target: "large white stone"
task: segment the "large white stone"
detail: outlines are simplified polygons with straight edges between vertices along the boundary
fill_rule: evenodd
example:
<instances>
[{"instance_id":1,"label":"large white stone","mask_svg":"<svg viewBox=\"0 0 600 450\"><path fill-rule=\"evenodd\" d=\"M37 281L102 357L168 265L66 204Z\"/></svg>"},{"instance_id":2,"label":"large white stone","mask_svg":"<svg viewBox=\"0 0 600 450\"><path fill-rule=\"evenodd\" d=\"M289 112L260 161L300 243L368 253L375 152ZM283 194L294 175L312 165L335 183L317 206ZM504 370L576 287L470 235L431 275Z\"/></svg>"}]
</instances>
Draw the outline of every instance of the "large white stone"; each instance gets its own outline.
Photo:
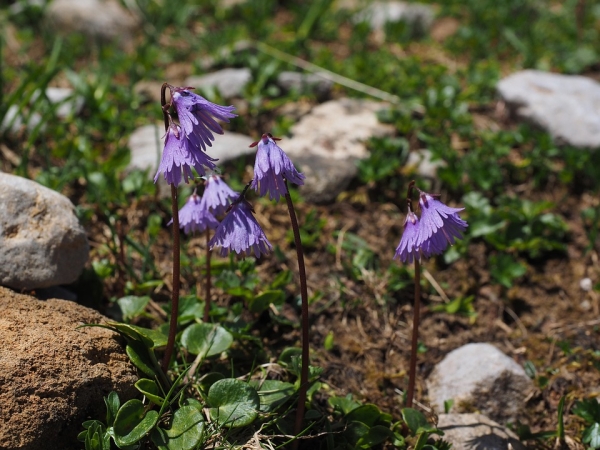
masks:
<instances>
[{"instance_id":1,"label":"large white stone","mask_svg":"<svg viewBox=\"0 0 600 450\"><path fill-rule=\"evenodd\" d=\"M303 194L309 201L326 202L334 200L347 186L350 181L357 173L356 162L370 156L365 143L370 137L393 135L393 128L379 122L376 112L386 107L386 104L365 100L344 98L326 102L316 107L299 121L291 130L293 137L279 142L281 147L306 175L305 185L302 189Z\"/></svg>"},{"instance_id":2,"label":"large white stone","mask_svg":"<svg viewBox=\"0 0 600 450\"><path fill-rule=\"evenodd\" d=\"M431 6L425 4L396 1L385 2L377 1L369 4L369 6L354 16L354 22L368 21L372 30L380 31L384 29L386 23L405 22L413 28L417 34L424 34L432 25L435 15L434 11Z\"/></svg>"},{"instance_id":3,"label":"large white stone","mask_svg":"<svg viewBox=\"0 0 600 450\"><path fill-rule=\"evenodd\" d=\"M31 289L71 283L75 281L81 272L88 257L89 249L85 231L76 217L73 204L64 196L27 179L0 172L0 262L0 284L19 289Z\"/></svg>"},{"instance_id":4,"label":"large white stone","mask_svg":"<svg viewBox=\"0 0 600 450\"><path fill-rule=\"evenodd\" d=\"M140 25L140 21L131 11L126 9L116 0L53 0L48 7L46 13L50 23L56 30L66 34L73 33L81 33L96 38L107 40L118 40L125 47L130 47L131 37Z\"/></svg>"},{"instance_id":5,"label":"large white stone","mask_svg":"<svg viewBox=\"0 0 600 450\"><path fill-rule=\"evenodd\" d=\"M444 402L448 400L454 400L452 412L480 412L493 420L503 423L515 420L523 407L525 398L533 388L533 383L519 364L492 345L485 343L471 343L463 346L449 353L441 362L437 364L427 382L430 402L439 414L444 412Z\"/></svg>"},{"instance_id":6,"label":"large white stone","mask_svg":"<svg viewBox=\"0 0 600 450\"><path fill-rule=\"evenodd\" d=\"M518 117L527 120L549 132L557 142L583 148L595 148L600 147L600 83L584 76L563 75L533 70L525 70L513 74L501 80L496 87L502 98Z\"/></svg>"}]
</instances>

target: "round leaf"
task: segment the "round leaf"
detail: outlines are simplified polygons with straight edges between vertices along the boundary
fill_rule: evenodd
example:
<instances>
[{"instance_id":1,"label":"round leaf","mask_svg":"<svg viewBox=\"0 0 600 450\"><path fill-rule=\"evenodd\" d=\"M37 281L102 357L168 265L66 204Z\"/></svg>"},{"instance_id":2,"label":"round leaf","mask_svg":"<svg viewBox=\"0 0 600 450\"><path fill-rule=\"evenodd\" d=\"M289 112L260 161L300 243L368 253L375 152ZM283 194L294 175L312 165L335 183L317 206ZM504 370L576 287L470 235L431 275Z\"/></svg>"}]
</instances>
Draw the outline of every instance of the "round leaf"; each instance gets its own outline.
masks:
<instances>
[{"instance_id":1,"label":"round leaf","mask_svg":"<svg viewBox=\"0 0 600 450\"><path fill-rule=\"evenodd\" d=\"M156 382L150 379L142 378L135 383L135 387L144 395L151 401L160 407L164 403L164 399Z\"/></svg>"},{"instance_id":2,"label":"round leaf","mask_svg":"<svg viewBox=\"0 0 600 450\"><path fill-rule=\"evenodd\" d=\"M294 385L290 383L276 380L264 380L260 386L258 392L260 400L260 411L265 412L273 411L279 406L281 405L295 393ZM250 385L255 388L259 388L259 382L256 380L251 380Z\"/></svg>"},{"instance_id":3,"label":"round leaf","mask_svg":"<svg viewBox=\"0 0 600 450\"><path fill-rule=\"evenodd\" d=\"M157 445L160 450L190 450L196 447L202 438L204 431L204 419L200 411L194 406L183 406L174 413L172 425L169 430L158 429L153 432L152 437L153 442Z\"/></svg>"},{"instance_id":4,"label":"round leaf","mask_svg":"<svg viewBox=\"0 0 600 450\"><path fill-rule=\"evenodd\" d=\"M208 402L211 407L210 412L212 420L222 425L233 427L239 427L248 425L254 421L257 416L257 411L260 406L260 400L257 392L249 385L241 380L233 379L226 379L215 382L211 387L208 394Z\"/></svg>"},{"instance_id":5,"label":"round leaf","mask_svg":"<svg viewBox=\"0 0 600 450\"><path fill-rule=\"evenodd\" d=\"M181 344L191 353L197 355L202 355L206 357L218 354L228 349L231 345L233 341L232 335L225 329L217 325L202 323L196 323L185 329L181 337Z\"/></svg>"},{"instance_id":6,"label":"round leaf","mask_svg":"<svg viewBox=\"0 0 600 450\"><path fill-rule=\"evenodd\" d=\"M150 297L146 296L142 297L134 296L126 296L116 300L122 312L124 320L128 320L137 316L143 313L145 308L150 301Z\"/></svg>"},{"instance_id":7,"label":"round leaf","mask_svg":"<svg viewBox=\"0 0 600 450\"><path fill-rule=\"evenodd\" d=\"M133 399L125 403L119 410L115 418L113 429L115 436L115 442L120 447L135 444L154 428L159 418L158 412L153 410L145 412L143 403L139 400Z\"/></svg>"}]
</instances>

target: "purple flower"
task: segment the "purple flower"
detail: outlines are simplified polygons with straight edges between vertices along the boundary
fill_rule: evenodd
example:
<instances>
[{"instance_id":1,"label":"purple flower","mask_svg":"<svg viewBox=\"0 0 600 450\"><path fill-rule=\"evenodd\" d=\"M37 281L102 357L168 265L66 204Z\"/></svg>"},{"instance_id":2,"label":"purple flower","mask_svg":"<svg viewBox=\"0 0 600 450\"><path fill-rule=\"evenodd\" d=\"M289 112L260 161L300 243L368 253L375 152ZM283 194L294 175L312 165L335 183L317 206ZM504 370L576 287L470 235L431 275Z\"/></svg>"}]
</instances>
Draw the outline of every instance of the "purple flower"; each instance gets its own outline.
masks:
<instances>
[{"instance_id":1,"label":"purple flower","mask_svg":"<svg viewBox=\"0 0 600 450\"><path fill-rule=\"evenodd\" d=\"M183 134L180 126L172 123L166 133L164 148L161 161L157 172L154 179L155 184L161 172L164 173L165 180L170 184L177 186L181 182L182 174L186 183L189 179L194 177L191 167L194 167L200 176L205 175L205 167L211 169L215 169L214 159L210 157L196 146Z\"/></svg>"},{"instance_id":2,"label":"purple flower","mask_svg":"<svg viewBox=\"0 0 600 450\"><path fill-rule=\"evenodd\" d=\"M270 199L278 200L287 193L284 179L298 185L303 185L305 176L296 170L292 162L280 147L275 142L278 138L273 138L271 135L263 134L261 140L251 145L251 147L258 145L258 149L256 155L254 171L254 178L251 184L251 188L255 189L262 197L268 193Z\"/></svg>"},{"instance_id":3,"label":"purple flower","mask_svg":"<svg viewBox=\"0 0 600 450\"><path fill-rule=\"evenodd\" d=\"M458 216L458 212L463 211L465 208L455 208L449 207L441 202L434 196L420 191L420 196L419 203L421 211L419 231L417 242L426 257L443 252L447 248L448 244L453 245L456 239L462 239L462 232L467 228L468 224Z\"/></svg>"},{"instance_id":4,"label":"purple flower","mask_svg":"<svg viewBox=\"0 0 600 450\"><path fill-rule=\"evenodd\" d=\"M230 210L217 229L214 236L209 242L209 246L211 249L215 246L221 246L220 256L225 256L231 251L243 256L253 253L258 258L262 254L267 254L272 248L263 231L253 215L252 207L244 198L239 201L235 201Z\"/></svg>"},{"instance_id":5,"label":"purple flower","mask_svg":"<svg viewBox=\"0 0 600 450\"><path fill-rule=\"evenodd\" d=\"M191 88L176 87L172 89L172 102L177 112L180 124L185 134L196 147L205 150L207 145L211 146L214 139L213 133L219 134L223 134L223 130L215 118L228 123L230 118L237 117L231 112L236 108L233 106L221 106L210 102L201 96L190 91Z\"/></svg>"},{"instance_id":6,"label":"purple flower","mask_svg":"<svg viewBox=\"0 0 600 450\"><path fill-rule=\"evenodd\" d=\"M399 259L404 263L412 263L414 259L420 260L420 247L417 242L417 240L419 233L419 220L415 213L414 213L409 209L408 213L405 220L403 234L395 254L394 259Z\"/></svg>"},{"instance_id":7,"label":"purple flower","mask_svg":"<svg viewBox=\"0 0 600 450\"><path fill-rule=\"evenodd\" d=\"M190 234L192 232L202 232L208 229L216 229L219 225L219 223L215 217L206 209L202 207L201 198L194 192L184 206L179 211L179 227L183 229L186 234ZM174 221L172 220L167 224L169 225Z\"/></svg>"},{"instance_id":8,"label":"purple flower","mask_svg":"<svg viewBox=\"0 0 600 450\"><path fill-rule=\"evenodd\" d=\"M233 199L237 198L239 194L234 191L217 175L209 175L206 180L205 190L202 197L202 207L212 212L214 215L219 216L225 213L227 208L231 203Z\"/></svg>"}]
</instances>

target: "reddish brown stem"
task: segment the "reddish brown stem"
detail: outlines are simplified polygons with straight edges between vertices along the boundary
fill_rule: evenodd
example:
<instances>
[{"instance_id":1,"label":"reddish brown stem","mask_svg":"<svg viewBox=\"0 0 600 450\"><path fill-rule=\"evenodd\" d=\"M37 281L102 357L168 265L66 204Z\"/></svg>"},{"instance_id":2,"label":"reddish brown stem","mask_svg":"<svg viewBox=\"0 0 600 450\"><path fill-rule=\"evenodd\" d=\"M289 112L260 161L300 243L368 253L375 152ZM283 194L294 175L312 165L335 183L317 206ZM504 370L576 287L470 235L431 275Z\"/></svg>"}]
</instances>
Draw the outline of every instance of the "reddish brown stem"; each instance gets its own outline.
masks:
<instances>
[{"instance_id":1,"label":"reddish brown stem","mask_svg":"<svg viewBox=\"0 0 600 450\"><path fill-rule=\"evenodd\" d=\"M170 362L173 353L177 328L178 309L179 301L180 279L180 237L177 194L177 187L171 184L172 217L173 215L173 262L172 267L173 271L172 286L171 314L168 340L164 355L162 362L162 368L165 373L167 372Z\"/></svg>"},{"instance_id":2,"label":"reddish brown stem","mask_svg":"<svg viewBox=\"0 0 600 450\"><path fill-rule=\"evenodd\" d=\"M203 319L206 324L209 320L210 311L211 307L211 256L212 252L209 247L210 236L210 232L207 227L206 234L206 283L205 302L204 315Z\"/></svg>"},{"instance_id":3,"label":"reddish brown stem","mask_svg":"<svg viewBox=\"0 0 600 450\"><path fill-rule=\"evenodd\" d=\"M297 255L299 271L301 296L302 326L302 342L300 386L294 433L297 437L302 429L308 385L309 361L309 342L308 297L305 266L299 227L295 211L286 181L286 192L285 196L291 221ZM298 447L299 441L295 440L293 444L293 450Z\"/></svg>"},{"instance_id":4,"label":"reddish brown stem","mask_svg":"<svg viewBox=\"0 0 600 450\"><path fill-rule=\"evenodd\" d=\"M407 407L412 407L413 403L415 387L418 340L419 333L418 332L420 317L420 264L419 260L415 258L414 262L415 276L414 308L413 317L413 324L411 348L409 375L409 381L407 393Z\"/></svg>"}]
</instances>

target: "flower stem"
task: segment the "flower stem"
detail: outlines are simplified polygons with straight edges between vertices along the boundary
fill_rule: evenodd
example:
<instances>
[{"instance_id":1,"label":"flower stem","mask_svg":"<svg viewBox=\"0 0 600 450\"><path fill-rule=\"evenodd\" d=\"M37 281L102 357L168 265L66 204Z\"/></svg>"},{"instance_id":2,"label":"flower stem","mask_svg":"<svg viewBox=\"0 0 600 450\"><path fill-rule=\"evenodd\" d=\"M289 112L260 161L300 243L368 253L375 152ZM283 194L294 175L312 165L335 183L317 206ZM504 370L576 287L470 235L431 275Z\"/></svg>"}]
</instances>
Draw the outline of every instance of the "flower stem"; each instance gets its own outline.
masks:
<instances>
[{"instance_id":1,"label":"flower stem","mask_svg":"<svg viewBox=\"0 0 600 450\"><path fill-rule=\"evenodd\" d=\"M211 256L212 252L209 246L210 237L209 230L207 227L206 234L206 281L205 304L203 321L208 324L211 305Z\"/></svg>"},{"instance_id":2,"label":"flower stem","mask_svg":"<svg viewBox=\"0 0 600 450\"><path fill-rule=\"evenodd\" d=\"M298 262L300 281L301 294L302 326L302 343L301 366L300 386L294 433L296 436L300 434L303 422L308 385L309 361L309 343L308 296L305 266L299 227L295 211L286 181L286 192L285 196L287 204L293 231ZM299 440L295 440L293 446L294 449L298 447Z\"/></svg>"},{"instance_id":3,"label":"flower stem","mask_svg":"<svg viewBox=\"0 0 600 450\"><path fill-rule=\"evenodd\" d=\"M168 340L162 362L162 369L166 374L173 352L177 328L180 282L180 239L179 218L177 194L177 187L171 184L172 217L173 215L173 266L171 312L169 332Z\"/></svg>"},{"instance_id":4,"label":"flower stem","mask_svg":"<svg viewBox=\"0 0 600 450\"><path fill-rule=\"evenodd\" d=\"M413 325L409 373L409 383L407 393L407 407L412 408L415 388L416 369L418 342L418 332L420 316L420 265L419 260L415 258L414 263L415 273L414 277L415 281L414 302Z\"/></svg>"},{"instance_id":5,"label":"flower stem","mask_svg":"<svg viewBox=\"0 0 600 450\"><path fill-rule=\"evenodd\" d=\"M167 344L161 365L163 371L166 375L173 352L177 328L180 282L180 240L179 217L177 195L177 187L171 184L171 196L173 224L173 259L172 270L173 274L172 287L171 316L168 340ZM169 115L168 111L170 106L166 101L166 89L171 87L165 82L161 88L161 106L164 121L165 131L169 129Z\"/></svg>"}]
</instances>

